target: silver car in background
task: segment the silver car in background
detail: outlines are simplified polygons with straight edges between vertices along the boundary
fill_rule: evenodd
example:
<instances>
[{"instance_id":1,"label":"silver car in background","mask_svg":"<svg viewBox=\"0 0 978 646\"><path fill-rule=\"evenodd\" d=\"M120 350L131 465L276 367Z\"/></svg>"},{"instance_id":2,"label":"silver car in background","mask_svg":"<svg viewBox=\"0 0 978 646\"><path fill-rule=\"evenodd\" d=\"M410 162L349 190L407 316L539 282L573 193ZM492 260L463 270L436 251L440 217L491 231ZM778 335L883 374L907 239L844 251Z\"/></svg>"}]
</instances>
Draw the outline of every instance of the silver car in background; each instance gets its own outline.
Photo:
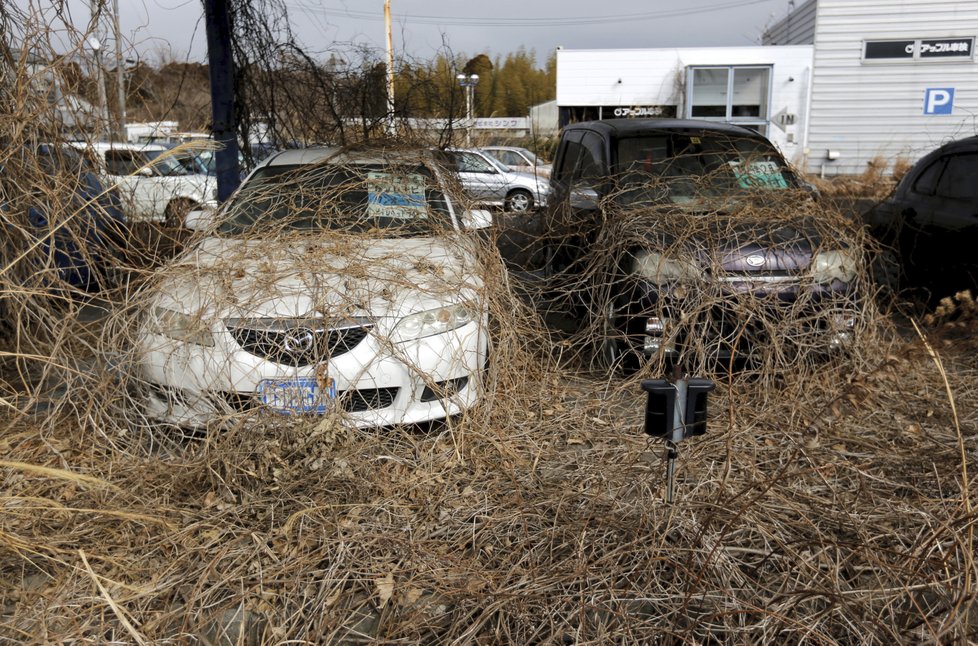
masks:
<instances>
[{"instance_id":1,"label":"silver car in background","mask_svg":"<svg viewBox=\"0 0 978 646\"><path fill-rule=\"evenodd\" d=\"M508 211L520 213L546 206L550 189L548 180L543 177L513 171L484 151L476 149L446 149L447 161L450 167L457 172L462 187L471 199L479 204L487 206L499 206Z\"/></svg>"},{"instance_id":2,"label":"silver car in background","mask_svg":"<svg viewBox=\"0 0 978 646\"><path fill-rule=\"evenodd\" d=\"M511 146L485 146L480 148L512 170L549 178L552 171L552 164L546 162L526 148Z\"/></svg>"}]
</instances>

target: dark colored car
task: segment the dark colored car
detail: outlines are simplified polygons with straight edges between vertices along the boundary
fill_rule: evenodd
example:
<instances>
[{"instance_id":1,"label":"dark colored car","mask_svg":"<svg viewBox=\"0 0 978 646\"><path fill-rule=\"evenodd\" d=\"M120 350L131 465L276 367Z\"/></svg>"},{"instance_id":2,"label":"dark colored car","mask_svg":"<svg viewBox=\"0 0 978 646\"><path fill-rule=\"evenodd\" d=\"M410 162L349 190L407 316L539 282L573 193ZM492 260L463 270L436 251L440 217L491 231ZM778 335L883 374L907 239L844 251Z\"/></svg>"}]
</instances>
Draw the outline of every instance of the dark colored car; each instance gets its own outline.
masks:
<instances>
[{"instance_id":1,"label":"dark colored car","mask_svg":"<svg viewBox=\"0 0 978 646\"><path fill-rule=\"evenodd\" d=\"M24 248L34 248L26 255L43 270L52 269L56 271L58 281L89 292L97 291L108 286L108 276L124 255L128 242L128 226L115 195L107 190L78 152L67 146L40 144L9 158L5 166L0 166L0 182L7 185L3 186L2 209L8 214L8 236L19 236L19 232L9 226L17 220L16 210L23 209L26 216L28 238L22 240Z\"/></svg>"},{"instance_id":2,"label":"dark colored car","mask_svg":"<svg viewBox=\"0 0 978 646\"><path fill-rule=\"evenodd\" d=\"M766 137L742 127L707 121L642 119L617 119L569 125L562 133L551 179L553 200L543 225L547 251L546 270L553 285L576 296L584 311L582 318L600 338L600 358L610 366L625 361L630 368L650 359L687 363L705 357L727 358L755 353L760 342L770 352L787 353L786 346L827 351L850 344L858 313L857 284L862 256L838 228L838 222L827 222L811 194Z\"/></svg>"},{"instance_id":3,"label":"dark colored car","mask_svg":"<svg viewBox=\"0 0 978 646\"><path fill-rule=\"evenodd\" d=\"M978 135L948 143L921 158L900 181L891 195L863 216L871 233L885 247L874 267L876 280L895 291L902 286L923 288L938 298L963 289L974 289L978 284L978 255L974 252L978 245Z\"/></svg>"}]
</instances>

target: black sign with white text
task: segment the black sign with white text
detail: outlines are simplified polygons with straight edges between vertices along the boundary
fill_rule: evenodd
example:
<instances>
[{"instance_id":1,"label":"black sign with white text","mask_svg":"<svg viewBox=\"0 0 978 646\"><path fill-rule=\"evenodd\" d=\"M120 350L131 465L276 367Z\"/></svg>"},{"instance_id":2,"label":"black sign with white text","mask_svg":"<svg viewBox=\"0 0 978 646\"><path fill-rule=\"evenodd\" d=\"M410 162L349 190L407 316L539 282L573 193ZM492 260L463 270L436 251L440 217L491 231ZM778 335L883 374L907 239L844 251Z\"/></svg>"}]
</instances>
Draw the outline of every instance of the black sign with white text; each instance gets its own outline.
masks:
<instances>
[{"instance_id":1,"label":"black sign with white text","mask_svg":"<svg viewBox=\"0 0 978 646\"><path fill-rule=\"evenodd\" d=\"M948 38L939 38L908 40L896 40L864 41L863 60L884 61L888 60L897 61L914 61L938 59L946 59L971 60L973 56L975 37L950 37Z\"/></svg>"}]
</instances>

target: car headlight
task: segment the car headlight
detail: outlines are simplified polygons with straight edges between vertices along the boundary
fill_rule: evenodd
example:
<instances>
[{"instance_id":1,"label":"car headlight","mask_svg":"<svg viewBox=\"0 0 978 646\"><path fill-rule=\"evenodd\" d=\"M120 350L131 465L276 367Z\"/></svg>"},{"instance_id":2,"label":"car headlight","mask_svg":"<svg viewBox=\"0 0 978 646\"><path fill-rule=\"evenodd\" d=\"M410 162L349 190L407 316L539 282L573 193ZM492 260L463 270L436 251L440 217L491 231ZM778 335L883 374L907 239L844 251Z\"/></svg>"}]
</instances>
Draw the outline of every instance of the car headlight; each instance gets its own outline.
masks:
<instances>
[{"instance_id":1,"label":"car headlight","mask_svg":"<svg viewBox=\"0 0 978 646\"><path fill-rule=\"evenodd\" d=\"M818 252L813 258L810 267L812 278L819 283L830 283L836 280L844 282L850 282L856 277L858 270L857 261L850 252L840 250Z\"/></svg>"},{"instance_id":2,"label":"car headlight","mask_svg":"<svg viewBox=\"0 0 978 646\"><path fill-rule=\"evenodd\" d=\"M472 308L465 305L456 304L428 310L404 317L396 325L391 335L391 342L402 342L444 333L461 327L474 320L476 316Z\"/></svg>"},{"instance_id":3,"label":"car headlight","mask_svg":"<svg viewBox=\"0 0 978 646\"><path fill-rule=\"evenodd\" d=\"M703 272L694 262L668 258L657 252L646 250L642 250L634 253L633 272L658 284L671 282L690 283L702 280Z\"/></svg>"},{"instance_id":4,"label":"car headlight","mask_svg":"<svg viewBox=\"0 0 978 646\"><path fill-rule=\"evenodd\" d=\"M213 333L205 323L199 318L158 306L150 310L146 323L146 330L151 333L162 335L175 340L210 347L215 345Z\"/></svg>"}]
</instances>

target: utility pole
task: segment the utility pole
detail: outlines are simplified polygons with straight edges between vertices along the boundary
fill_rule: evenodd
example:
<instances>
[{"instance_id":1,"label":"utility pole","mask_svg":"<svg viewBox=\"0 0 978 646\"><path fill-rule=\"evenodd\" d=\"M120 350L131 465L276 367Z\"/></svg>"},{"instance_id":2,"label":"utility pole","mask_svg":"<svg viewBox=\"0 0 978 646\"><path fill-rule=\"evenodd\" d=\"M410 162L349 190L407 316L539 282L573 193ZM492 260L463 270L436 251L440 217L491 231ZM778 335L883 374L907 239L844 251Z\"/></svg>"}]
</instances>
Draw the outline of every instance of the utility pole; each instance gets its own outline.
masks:
<instances>
[{"instance_id":1,"label":"utility pole","mask_svg":"<svg viewBox=\"0 0 978 646\"><path fill-rule=\"evenodd\" d=\"M387 55L387 67L386 71L387 85L387 103L388 125L388 134L392 136L396 135L394 91L394 64L392 31L391 0L385 0L384 5L384 12L386 31Z\"/></svg>"},{"instance_id":2,"label":"utility pole","mask_svg":"<svg viewBox=\"0 0 978 646\"><path fill-rule=\"evenodd\" d=\"M99 6L99 0L90 0L90 7L92 26L92 34L87 40L88 45L93 51L99 108L99 118L101 122L98 128L101 138L109 139L111 125L109 117L107 99L105 87L102 54L103 43L101 37L101 10Z\"/></svg>"},{"instance_id":3,"label":"utility pole","mask_svg":"<svg viewBox=\"0 0 978 646\"><path fill-rule=\"evenodd\" d=\"M119 14L119 4L118 0L113 0L112 4L113 16L113 24L115 43L115 56L117 91L118 111L118 116L116 136L119 141L126 141L126 105L125 82L125 70L123 62L122 49L122 43Z\"/></svg>"},{"instance_id":4,"label":"utility pole","mask_svg":"<svg viewBox=\"0 0 978 646\"><path fill-rule=\"evenodd\" d=\"M218 187L218 201L223 202L231 195L240 183L238 158L239 150L237 139L234 103L233 66L228 0L204 0L212 110L212 130L214 141L220 145L215 155L216 176Z\"/></svg>"}]
</instances>

